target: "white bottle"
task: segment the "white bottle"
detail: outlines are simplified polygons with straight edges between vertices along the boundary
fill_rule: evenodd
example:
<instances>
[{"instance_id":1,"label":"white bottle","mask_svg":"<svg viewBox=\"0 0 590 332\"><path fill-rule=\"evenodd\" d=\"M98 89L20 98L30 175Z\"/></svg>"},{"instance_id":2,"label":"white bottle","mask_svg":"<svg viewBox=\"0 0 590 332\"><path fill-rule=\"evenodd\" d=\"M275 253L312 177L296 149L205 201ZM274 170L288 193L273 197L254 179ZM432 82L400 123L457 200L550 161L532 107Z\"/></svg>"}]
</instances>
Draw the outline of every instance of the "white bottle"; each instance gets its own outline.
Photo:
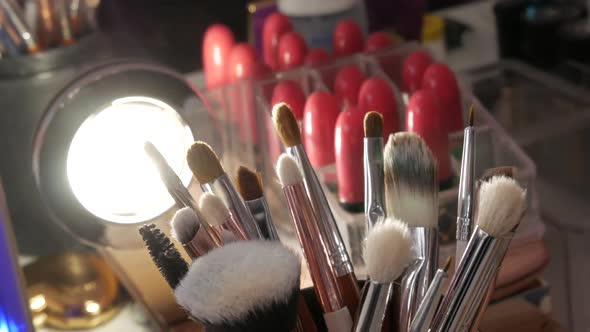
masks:
<instances>
[{"instance_id":1,"label":"white bottle","mask_svg":"<svg viewBox=\"0 0 590 332\"><path fill-rule=\"evenodd\" d=\"M364 4L364 0L278 0L277 3L279 11L289 17L295 31L301 34L306 41L310 49L315 48L323 48L331 52L332 50L332 35L336 26L341 20L350 18L355 20L359 25L366 36L368 29L367 25L366 10Z\"/></svg>"}]
</instances>

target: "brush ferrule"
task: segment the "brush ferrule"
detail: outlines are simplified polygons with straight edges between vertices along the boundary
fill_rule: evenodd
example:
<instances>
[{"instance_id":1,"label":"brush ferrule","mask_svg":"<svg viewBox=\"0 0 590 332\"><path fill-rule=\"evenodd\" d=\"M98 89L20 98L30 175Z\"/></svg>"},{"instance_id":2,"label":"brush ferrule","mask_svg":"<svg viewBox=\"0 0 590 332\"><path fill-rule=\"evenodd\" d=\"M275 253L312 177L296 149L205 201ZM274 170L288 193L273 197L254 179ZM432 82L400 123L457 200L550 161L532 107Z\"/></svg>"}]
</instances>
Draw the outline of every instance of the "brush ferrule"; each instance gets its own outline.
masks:
<instances>
[{"instance_id":1,"label":"brush ferrule","mask_svg":"<svg viewBox=\"0 0 590 332\"><path fill-rule=\"evenodd\" d=\"M338 277L346 275L353 272L353 267L330 207L319 180L312 166L302 145L301 144L286 148L288 154L297 160L303 173L305 188L309 196L313 210L317 214L321 241L325 246L324 250L329 257L333 271Z\"/></svg>"},{"instance_id":2,"label":"brush ferrule","mask_svg":"<svg viewBox=\"0 0 590 332\"><path fill-rule=\"evenodd\" d=\"M459 217L461 220L461 226L465 228L468 233L466 237L456 238L463 240L467 240L471 234L474 208L474 196L475 174L475 129L472 127L467 127L464 132L464 138L462 154L459 189L458 190L458 218L457 222L459 227ZM467 225L463 226L463 222L467 222ZM463 235L458 232L456 236Z\"/></svg>"},{"instance_id":3,"label":"brush ferrule","mask_svg":"<svg viewBox=\"0 0 590 332\"><path fill-rule=\"evenodd\" d=\"M191 241L181 244L189 256L194 260L208 253L208 252L216 247L215 244L208 235L206 231L205 232L201 226Z\"/></svg>"},{"instance_id":4,"label":"brush ferrule","mask_svg":"<svg viewBox=\"0 0 590 332\"><path fill-rule=\"evenodd\" d=\"M176 190L175 194L179 201L187 207L191 208L195 213L195 215L202 229L204 229L207 234L209 238L216 247L222 247L223 242L218 232L207 222L201 219L199 210L197 204L192 197L183 185L180 190Z\"/></svg>"},{"instance_id":5,"label":"brush ferrule","mask_svg":"<svg viewBox=\"0 0 590 332\"><path fill-rule=\"evenodd\" d=\"M310 275L314 285L314 289L324 312L331 312L339 310L343 308L343 301L340 295L336 281L333 274L330 269L328 258L325 254L323 243L321 238L317 240L318 225L318 221L302 183L284 186L283 190L291 216L295 224L295 228L308 265Z\"/></svg>"},{"instance_id":6,"label":"brush ferrule","mask_svg":"<svg viewBox=\"0 0 590 332\"><path fill-rule=\"evenodd\" d=\"M409 227L410 235L412 239L412 244L411 253L413 261L406 271L402 280L400 299L400 308L399 331L407 331L411 324L419 305L425 296L437 270L438 262L438 231L436 228L418 227Z\"/></svg>"},{"instance_id":7,"label":"brush ferrule","mask_svg":"<svg viewBox=\"0 0 590 332\"><path fill-rule=\"evenodd\" d=\"M439 268L436 273L412 321L409 332L427 332L434 316L442 294L443 284L444 280L448 277L448 273Z\"/></svg>"},{"instance_id":8,"label":"brush ferrule","mask_svg":"<svg viewBox=\"0 0 590 332\"><path fill-rule=\"evenodd\" d=\"M373 227L376 223L381 222L385 219L384 192L384 176L383 153L383 140L381 137L377 138L372 137L364 139L364 163L365 205L365 215L367 223L367 229Z\"/></svg>"},{"instance_id":9,"label":"brush ferrule","mask_svg":"<svg viewBox=\"0 0 590 332\"><path fill-rule=\"evenodd\" d=\"M254 219L258 225L259 229L266 228L268 235L268 240L273 240L280 241L278 234L270 213L270 209L268 205L267 200L263 197L244 202L250 211Z\"/></svg>"},{"instance_id":10,"label":"brush ferrule","mask_svg":"<svg viewBox=\"0 0 590 332\"><path fill-rule=\"evenodd\" d=\"M212 181L201 185L201 189L205 192L213 193L223 199L226 205L236 220L238 225L241 229L241 233L247 234L250 239L261 239L262 236L254 219L248 208L247 208L227 174L223 174Z\"/></svg>"},{"instance_id":11,"label":"brush ferrule","mask_svg":"<svg viewBox=\"0 0 590 332\"><path fill-rule=\"evenodd\" d=\"M480 305L493 280L493 276L500 265L507 250L514 233L510 233L503 237L492 237L477 226L467 246L463 257L452 280L446 295L438 310L431 326L431 331L435 332L450 331L468 331Z\"/></svg>"},{"instance_id":12,"label":"brush ferrule","mask_svg":"<svg viewBox=\"0 0 590 332\"><path fill-rule=\"evenodd\" d=\"M362 305L359 312L353 331L357 332L374 331L381 331L382 325L393 290L392 283L384 284L369 280L364 288L361 300Z\"/></svg>"}]
</instances>

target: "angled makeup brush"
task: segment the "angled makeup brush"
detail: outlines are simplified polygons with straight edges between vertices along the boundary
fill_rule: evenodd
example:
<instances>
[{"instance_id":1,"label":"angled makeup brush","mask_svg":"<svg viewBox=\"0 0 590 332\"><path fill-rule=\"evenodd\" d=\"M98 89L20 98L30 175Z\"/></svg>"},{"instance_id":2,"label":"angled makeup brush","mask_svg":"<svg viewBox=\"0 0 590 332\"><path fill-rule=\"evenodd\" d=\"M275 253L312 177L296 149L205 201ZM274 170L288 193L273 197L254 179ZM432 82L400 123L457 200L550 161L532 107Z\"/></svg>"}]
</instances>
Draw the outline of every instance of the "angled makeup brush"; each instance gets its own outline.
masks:
<instances>
[{"instance_id":1,"label":"angled makeup brush","mask_svg":"<svg viewBox=\"0 0 590 332\"><path fill-rule=\"evenodd\" d=\"M272 111L272 119L279 136L286 148L286 152L298 162L303 173L304 184L314 212L317 216L321 242L324 246L324 250L330 259L331 267L330 271L335 275L339 290L350 312L355 313L359 304L360 291L350 258L319 180L311 164L301 141L300 130L296 120L288 105L284 103L275 104Z\"/></svg>"},{"instance_id":2,"label":"angled makeup brush","mask_svg":"<svg viewBox=\"0 0 590 332\"><path fill-rule=\"evenodd\" d=\"M428 332L429 327L436 312L437 307L440 302L442 294L444 282L448 276L448 270L450 267L453 257L449 256L443 268L438 269L425 296L416 313L409 330L411 332Z\"/></svg>"},{"instance_id":3,"label":"angled makeup brush","mask_svg":"<svg viewBox=\"0 0 590 332\"><path fill-rule=\"evenodd\" d=\"M341 296L334 276L330 271L329 261L317 236L319 230L317 217L306 194L303 179L302 171L294 158L286 154L282 154L277 161L277 173L293 220L300 244L302 248L314 286L314 290L324 313L324 319L329 331L350 331L352 324L352 317Z\"/></svg>"},{"instance_id":4,"label":"angled makeup brush","mask_svg":"<svg viewBox=\"0 0 590 332\"><path fill-rule=\"evenodd\" d=\"M458 204L456 238L456 265L458 266L472 231L474 215L475 185L475 134L474 119L475 107L472 105L469 112L469 124L464 131L464 136L460 177L460 181L458 191Z\"/></svg>"},{"instance_id":5,"label":"angled makeup brush","mask_svg":"<svg viewBox=\"0 0 590 332\"><path fill-rule=\"evenodd\" d=\"M402 273L410 261L411 238L407 226L398 220L389 218L374 225L368 232L365 242L365 246L363 254L369 278L365 287L361 303L361 308L353 331L357 332L374 331L381 331L390 298L392 297L393 283Z\"/></svg>"},{"instance_id":6,"label":"angled makeup brush","mask_svg":"<svg viewBox=\"0 0 590 332\"><path fill-rule=\"evenodd\" d=\"M279 240L279 237L272 219L269 206L263 192L262 180L260 174L253 171L244 166L239 166L237 173L237 186L240 193L258 225L265 239Z\"/></svg>"},{"instance_id":7,"label":"angled makeup brush","mask_svg":"<svg viewBox=\"0 0 590 332\"><path fill-rule=\"evenodd\" d=\"M199 216L199 210L197 205L192 196L184 185L180 179L166 161L163 156L151 142L145 142L144 147L146 153L151 159L158 170L161 179L170 194L174 199L177 205L189 207L193 210L197 217L197 219L213 243L217 246L221 246L222 242L218 233L205 221Z\"/></svg>"},{"instance_id":8,"label":"angled makeup brush","mask_svg":"<svg viewBox=\"0 0 590 332\"><path fill-rule=\"evenodd\" d=\"M383 140L382 136L383 126L383 116L377 112L370 112L365 115L364 122L364 131L365 135L364 142L364 177L365 187L364 191L365 195L365 216L367 224L367 230L377 223L385 219L384 181L383 158Z\"/></svg>"},{"instance_id":9,"label":"angled makeup brush","mask_svg":"<svg viewBox=\"0 0 590 332\"><path fill-rule=\"evenodd\" d=\"M210 146L206 143L201 141L197 141L191 147L187 153L187 159L189 167L200 184L203 191L213 193L221 197L226 203L231 213L238 222L242 234L247 234L249 239L258 239L262 236L252 215L241 198L229 177L225 172L217 156Z\"/></svg>"},{"instance_id":10,"label":"angled makeup brush","mask_svg":"<svg viewBox=\"0 0 590 332\"><path fill-rule=\"evenodd\" d=\"M437 269L438 261L438 188L437 165L432 153L424 141L417 134L406 132L391 134L384 150L384 166L387 215L407 222L412 240L412 262L402 277L399 312L398 331L407 331Z\"/></svg>"},{"instance_id":11,"label":"angled makeup brush","mask_svg":"<svg viewBox=\"0 0 590 332\"><path fill-rule=\"evenodd\" d=\"M487 169L484 173L480 179L480 182L486 182L490 181L493 177L498 176L504 176L510 178L514 178L516 171L517 170L513 167L509 166L500 166L502 167L498 167Z\"/></svg>"},{"instance_id":12,"label":"angled makeup brush","mask_svg":"<svg viewBox=\"0 0 590 332\"><path fill-rule=\"evenodd\" d=\"M179 285L180 281L186 274L188 270L188 265L166 235L153 224L148 224L140 227L139 231L154 263L171 288L174 289Z\"/></svg>"},{"instance_id":13,"label":"angled makeup brush","mask_svg":"<svg viewBox=\"0 0 590 332\"><path fill-rule=\"evenodd\" d=\"M249 240L249 236L242 229L238 220L233 216L225 205L221 198L211 193L204 193L199 200L199 206L205 218L210 224L219 229L219 230L222 235L224 230L231 232L236 239Z\"/></svg>"},{"instance_id":14,"label":"angled makeup brush","mask_svg":"<svg viewBox=\"0 0 590 332\"><path fill-rule=\"evenodd\" d=\"M176 211L171 221L172 237L182 244L183 247L189 256L194 260L216 247L215 245L202 229L197 216L193 210L187 207L184 207Z\"/></svg>"},{"instance_id":15,"label":"angled makeup brush","mask_svg":"<svg viewBox=\"0 0 590 332\"><path fill-rule=\"evenodd\" d=\"M477 225L466 248L463 258L452 280L448 290L439 308L431 326L431 331L435 332L450 331L469 331L477 327L472 325L483 300L487 293L500 266L514 233L524 214L526 206L526 193L514 179L501 176L497 176L483 183L479 191Z\"/></svg>"},{"instance_id":16,"label":"angled makeup brush","mask_svg":"<svg viewBox=\"0 0 590 332\"><path fill-rule=\"evenodd\" d=\"M290 332L296 327L297 305L300 294L299 286L300 280L300 258L289 249L275 241L238 241L213 250L193 263L188 272L174 292L178 303L193 317L202 323L206 331L217 332L265 331Z\"/></svg>"}]
</instances>

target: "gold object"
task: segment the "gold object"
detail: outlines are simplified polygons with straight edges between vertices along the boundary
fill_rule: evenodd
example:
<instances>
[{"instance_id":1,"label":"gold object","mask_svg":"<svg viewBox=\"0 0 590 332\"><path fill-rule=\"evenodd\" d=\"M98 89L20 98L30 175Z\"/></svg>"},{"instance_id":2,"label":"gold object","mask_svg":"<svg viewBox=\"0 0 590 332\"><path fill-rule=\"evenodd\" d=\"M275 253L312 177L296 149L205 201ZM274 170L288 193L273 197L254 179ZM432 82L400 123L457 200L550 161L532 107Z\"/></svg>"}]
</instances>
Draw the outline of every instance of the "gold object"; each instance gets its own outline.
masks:
<instances>
[{"instance_id":1,"label":"gold object","mask_svg":"<svg viewBox=\"0 0 590 332\"><path fill-rule=\"evenodd\" d=\"M33 317L33 322L36 327L47 326L59 329L85 329L95 327L112 319L121 310L120 289L118 281L114 273L105 261L95 253L77 253L69 252L60 255L44 257L24 268L24 272L28 287L29 307Z\"/></svg>"}]
</instances>

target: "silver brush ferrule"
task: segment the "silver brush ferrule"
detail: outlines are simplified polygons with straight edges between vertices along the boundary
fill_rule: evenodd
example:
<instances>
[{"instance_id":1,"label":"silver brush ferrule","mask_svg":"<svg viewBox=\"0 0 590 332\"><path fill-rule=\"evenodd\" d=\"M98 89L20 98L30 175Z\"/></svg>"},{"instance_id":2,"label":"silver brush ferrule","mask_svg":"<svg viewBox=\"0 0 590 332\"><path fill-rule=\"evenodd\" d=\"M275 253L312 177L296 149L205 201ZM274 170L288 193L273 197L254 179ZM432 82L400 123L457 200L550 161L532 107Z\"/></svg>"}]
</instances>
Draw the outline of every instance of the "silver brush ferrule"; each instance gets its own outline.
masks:
<instances>
[{"instance_id":1,"label":"silver brush ferrule","mask_svg":"<svg viewBox=\"0 0 590 332\"><path fill-rule=\"evenodd\" d=\"M443 284L444 280L448 277L448 272L438 269L434 277L414 317L410 327L409 332L428 332L430 325L435 314L442 294Z\"/></svg>"},{"instance_id":2,"label":"silver brush ferrule","mask_svg":"<svg viewBox=\"0 0 590 332\"><path fill-rule=\"evenodd\" d=\"M268 208L267 200L263 197L262 197L248 201L245 201L246 207L247 206L260 229L264 226L268 232L269 240L273 240L280 241L276 228L272 220L269 207Z\"/></svg>"},{"instance_id":3,"label":"silver brush ferrule","mask_svg":"<svg viewBox=\"0 0 590 332\"><path fill-rule=\"evenodd\" d=\"M475 315L493 280L490 275L495 273L503 259L514 233L510 233L503 237L492 237L477 226L467 246L462 260L458 267L447 292L439 308L431 326L431 332L455 331L459 332L469 331Z\"/></svg>"},{"instance_id":4,"label":"silver brush ferrule","mask_svg":"<svg viewBox=\"0 0 590 332\"><path fill-rule=\"evenodd\" d=\"M379 283L372 280L368 280L363 292L360 302L362 304L353 331L356 332L377 331L381 331L382 325L393 290L392 283L386 284Z\"/></svg>"},{"instance_id":5,"label":"silver brush ferrule","mask_svg":"<svg viewBox=\"0 0 590 332\"><path fill-rule=\"evenodd\" d=\"M247 208L227 174L223 174L212 181L201 185L201 189L205 192L213 193L221 198L226 204L232 214L241 225L250 238L251 239L261 239L262 237L261 233L249 209Z\"/></svg>"},{"instance_id":6,"label":"silver brush ferrule","mask_svg":"<svg viewBox=\"0 0 590 332\"><path fill-rule=\"evenodd\" d=\"M400 315L398 323L398 331L408 331L408 330L421 302L425 296L437 270L438 264L438 230L435 228L419 227L409 227L410 233L412 240L412 259L413 261L404 274L400 286Z\"/></svg>"},{"instance_id":7,"label":"silver brush ferrule","mask_svg":"<svg viewBox=\"0 0 590 332\"><path fill-rule=\"evenodd\" d=\"M471 235L473 227L474 203L475 179L475 128L470 126L464 130L464 138L461 163L460 180L458 191L457 229L456 231L457 249L455 262L458 267L462 256L466 245Z\"/></svg>"},{"instance_id":8,"label":"silver brush ferrule","mask_svg":"<svg viewBox=\"0 0 590 332\"><path fill-rule=\"evenodd\" d=\"M367 230L371 228L376 224L385 220L384 187L384 175L383 152L383 139L379 137L364 138L364 177L365 213L367 224Z\"/></svg>"},{"instance_id":9,"label":"silver brush ferrule","mask_svg":"<svg viewBox=\"0 0 590 332\"><path fill-rule=\"evenodd\" d=\"M353 267L335 220L318 178L312 166L302 145L301 144L286 148L287 153L297 160L301 168L303 174L305 187L311 201L312 207L319 220L319 229L321 233L322 240L326 245L326 253L337 277L343 276L353 272Z\"/></svg>"}]
</instances>

